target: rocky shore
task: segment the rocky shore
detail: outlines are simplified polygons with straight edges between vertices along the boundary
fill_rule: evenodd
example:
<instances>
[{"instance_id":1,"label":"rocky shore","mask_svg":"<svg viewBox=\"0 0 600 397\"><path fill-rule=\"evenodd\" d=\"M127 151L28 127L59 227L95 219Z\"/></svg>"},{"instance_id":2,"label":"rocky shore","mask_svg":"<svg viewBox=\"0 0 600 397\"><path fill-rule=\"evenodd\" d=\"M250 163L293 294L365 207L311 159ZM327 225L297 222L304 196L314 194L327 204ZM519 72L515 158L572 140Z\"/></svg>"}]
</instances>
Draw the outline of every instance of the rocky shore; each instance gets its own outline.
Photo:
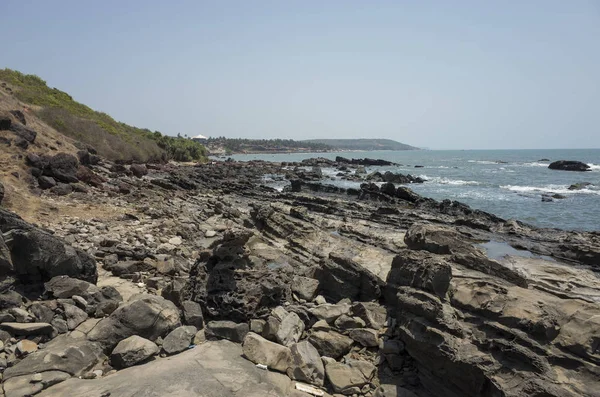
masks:
<instances>
[{"instance_id":1,"label":"rocky shore","mask_svg":"<svg viewBox=\"0 0 600 397\"><path fill-rule=\"evenodd\" d=\"M44 156L29 150L18 159L28 170L31 188L45 200L48 216L34 226L8 210L0 209L0 368L5 397L81 395L103 397L154 395L196 396L496 396L600 396L600 283L596 273L600 264L600 234L541 229L473 209L456 201L437 201L421 197L406 187L419 180L407 175L364 172L364 163L343 159L328 163L349 179L362 181L360 189L344 189L325 183L320 168L323 158L298 163L226 162L192 165L121 165L108 162L88 150ZM52 216L53 208L92 206L112 209L109 215ZM277 175L288 184L281 192L264 185L264 175Z\"/></svg>"}]
</instances>

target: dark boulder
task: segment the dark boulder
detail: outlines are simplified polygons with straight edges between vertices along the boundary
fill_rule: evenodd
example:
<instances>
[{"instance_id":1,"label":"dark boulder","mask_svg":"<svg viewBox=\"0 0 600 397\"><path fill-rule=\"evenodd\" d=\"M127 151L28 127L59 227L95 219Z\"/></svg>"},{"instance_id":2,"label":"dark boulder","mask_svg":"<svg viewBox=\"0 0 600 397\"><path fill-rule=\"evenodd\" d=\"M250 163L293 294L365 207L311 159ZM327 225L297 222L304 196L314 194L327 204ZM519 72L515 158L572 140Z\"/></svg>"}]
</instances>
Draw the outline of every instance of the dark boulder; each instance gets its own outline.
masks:
<instances>
[{"instance_id":1,"label":"dark boulder","mask_svg":"<svg viewBox=\"0 0 600 397\"><path fill-rule=\"evenodd\" d=\"M25 281L33 283L42 282L59 275L66 275L95 283L97 279L96 261L88 254L72 247L60 239L29 224L16 215L8 211L0 209L0 230L5 234L10 231L10 252L15 275Z\"/></svg>"},{"instance_id":2,"label":"dark boulder","mask_svg":"<svg viewBox=\"0 0 600 397\"><path fill-rule=\"evenodd\" d=\"M47 176L42 176L38 177L38 184L40 188L44 190L52 188L56 186L57 184L54 178Z\"/></svg>"},{"instance_id":3,"label":"dark boulder","mask_svg":"<svg viewBox=\"0 0 600 397\"><path fill-rule=\"evenodd\" d=\"M8 130L11 128L12 122L10 116L4 114L0 114L0 130Z\"/></svg>"},{"instance_id":4,"label":"dark boulder","mask_svg":"<svg viewBox=\"0 0 600 397\"><path fill-rule=\"evenodd\" d=\"M23 112L19 110L11 110L10 112L21 124L25 125L27 124L26 121L25 116Z\"/></svg>"},{"instance_id":5,"label":"dark boulder","mask_svg":"<svg viewBox=\"0 0 600 397\"><path fill-rule=\"evenodd\" d=\"M48 159L48 167L44 170L44 174L55 178L60 181L68 183L71 182L79 182L76 176L79 166L79 162L75 156L65 153L59 153Z\"/></svg>"},{"instance_id":6,"label":"dark boulder","mask_svg":"<svg viewBox=\"0 0 600 397\"><path fill-rule=\"evenodd\" d=\"M1 204L4 198L5 194L5 190L4 186L0 181L0 204Z\"/></svg>"},{"instance_id":7,"label":"dark boulder","mask_svg":"<svg viewBox=\"0 0 600 397\"><path fill-rule=\"evenodd\" d=\"M395 163L388 161L380 159L372 159L368 158L360 159L349 159L339 156L337 156L335 160L338 163L350 164L368 166L386 166L395 165Z\"/></svg>"},{"instance_id":8,"label":"dark boulder","mask_svg":"<svg viewBox=\"0 0 600 397\"><path fill-rule=\"evenodd\" d=\"M134 176L138 178L142 178L144 176L148 174L148 170L146 166L143 164L133 164L129 167Z\"/></svg>"},{"instance_id":9,"label":"dark boulder","mask_svg":"<svg viewBox=\"0 0 600 397\"><path fill-rule=\"evenodd\" d=\"M95 173L90 169L84 166L80 166L77 171L76 176L80 181L97 188L102 187L106 180L106 179L99 175Z\"/></svg>"},{"instance_id":10,"label":"dark boulder","mask_svg":"<svg viewBox=\"0 0 600 397\"><path fill-rule=\"evenodd\" d=\"M559 160L561 161L556 161L551 163L547 168L555 170L576 171L581 171L581 172L590 170L590 166L585 163L577 161Z\"/></svg>"},{"instance_id":11,"label":"dark boulder","mask_svg":"<svg viewBox=\"0 0 600 397\"><path fill-rule=\"evenodd\" d=\"M568 188L568 190L580 190L593 185L589 182L581 182L570 185Z\"/></svg>"},{"instance_id":12,"label":"dark boulder","mask_svg":"<svg viewBox=\"0 0 600 397\"><path fill-rule=\"evenodd\" d=\"M50 189L50 192L56 195L60 196L64 196L69 194L73 192L73 188L70 184L62 183L58 183L58 184Z\"/></svg>"},{"instance_id":13,"label":"dark boulder","mask_svg":"<svg viewBox=\"0 0 600 397\"><path fill-rule=\"evenodd\" d=\"M10 130L18 137L22 138L23 139L29 143L34 143L37 136L37 133L21 124L18 124L12 123L11 127L10 125Z\"/></svg>"}]
</instances>

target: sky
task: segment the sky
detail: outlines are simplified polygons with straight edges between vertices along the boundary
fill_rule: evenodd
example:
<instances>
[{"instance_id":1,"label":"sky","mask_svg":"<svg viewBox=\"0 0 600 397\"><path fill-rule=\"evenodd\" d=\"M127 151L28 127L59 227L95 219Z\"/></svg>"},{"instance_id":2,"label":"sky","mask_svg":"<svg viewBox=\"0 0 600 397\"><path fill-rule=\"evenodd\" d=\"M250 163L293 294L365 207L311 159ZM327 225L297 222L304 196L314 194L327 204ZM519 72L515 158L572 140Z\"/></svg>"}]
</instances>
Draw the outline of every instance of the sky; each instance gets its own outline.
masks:
<instances>
[{"instance_id":1,"label":"sky","mask_svg":"<svg viewBox=\"0 0 600 397\"><path fill-rule=\"evenodd\" d=\"M600 0L457 1L253 0L177 1L149 0L57 1L0 0L0 36L4 37L0 66L39 76L92 108L106 112L119 121L169 134L220 136L240 138L386 138L421 147L447 149L600 148Z\"/></svg>"}]
</instances>

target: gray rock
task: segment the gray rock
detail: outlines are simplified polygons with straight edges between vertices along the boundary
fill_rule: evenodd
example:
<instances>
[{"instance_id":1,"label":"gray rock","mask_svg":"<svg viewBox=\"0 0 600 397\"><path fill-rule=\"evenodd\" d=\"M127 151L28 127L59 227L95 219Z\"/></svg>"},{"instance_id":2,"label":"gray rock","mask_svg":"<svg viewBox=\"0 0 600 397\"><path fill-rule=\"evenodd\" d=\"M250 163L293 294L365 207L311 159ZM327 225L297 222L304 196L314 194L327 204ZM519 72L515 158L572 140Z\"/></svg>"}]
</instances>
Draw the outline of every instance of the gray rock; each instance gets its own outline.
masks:
<instances>
[{"instance_id":1,"label":"gray rock","mask_svg":"<svg viewBox=\"0 0 600 397\"><path fill-rule=\"evenodd\" d=\"M73 305L67 304L63 304L64 313L67 324L68 329L71 330L75 329L78 325L85 321L88 317L87 313L77 307Z\"/></svg>"},{"instance_id":2,"label":"gray rock","mask_svg":"<svg viewBox=\"0 0 600 397\"><path fill-rule=\"evenodd\" d=\"M317 292L319 286L319 282L318 280L301 276L294 276L291 287L292 290L298 297L307 301L311 301L315 296Z\"/></svg>"},{"instance_id":3,"label":"gray rock","mask_svg":"<svg viewBox=\"0 0 600 397\"><path fill-rule=\"evenodd\" d=\"M18 376L8 379L3 383L3 387L6 397L30 396L38 393L44 389L61 382L71 377L70 374L60 371L47 371L42 373L36 374Z\"/></svg>"},{"instance_id":4,"label":"gray rock","mask_svg":"<svg viewBox=\"0 0 600 397\"><path fill-rule=\"evenodd\" d=\"M352 312L354 316L361 318L365 322L368 327L378 330L384 327L386 323L387 317L387 312L386 308L374 302L357 302L352 307Z\"/></svg>"},{"instance_id":5,"label":"gray rock","mask_svg":"<svg viewBox=\"0 0 600 397\"><path fill-rule=\"evenodd\" d=\"M206 328L206 332L207 336L211 336L222 339L226 339L238 343L242 343L246 335L249 331L248 323L235 323L231 321L212 321L207 324Z\"/></svg>"},{"instance_id":6,"label":"gray rock","mask_svg":"<svg viewBox=\"0 0 600 397\"><path fill-rule=\"evenodd\" d=\"M290 349L291 353L291 362L288 374L292 379L301 381L321 387L324 383L325 372L322 360L316 348L308 341L305 340L298 343L291 345Z\"/></svg>"},{"instance_id":7,"label":"gray rock","mask_svg":"<svg viewBox=\"0 0 600 397\"><path fill-rule=\"evenodd\" d=\"M337 318L334 323L337 328L344 330L355 328L362 328L366 326L365 321L358 317L351 317L344 314Z\"/></svg>"},{"instance_id":8,"label":"gray rock","mask_svg":"<svg viewBox=\"0 0 600 397\"><path fill-rule=\"evenodd\" d=\"M266 322L265 320L257 319L251 319L250 322L250 331L260 335L262 335L266 326Z\"/></svg>"},{"instance_id":9,"label":"gray rock","mask_svg":"<svg viewBox=\"0 0 600 397\"><path fill-rule=\"evenodd\" d=\"M336 359L344 355L349 352L353 344L353 340L346 336L332 330L324 331L319 330L314 332L309 336L308 340L319 352L323 356L331 357Z\"/></svg>"},{"instance_id":10,"label":"gray rock","mask_svg":"<svg viewBox=\"0 0 600 397\"><path fill-rule=\"evenodd\" d=\"M204 322L202 310L201 305L193 301L182 301L182 309L184 321L185 324L194 326L198 329L204 328Z\"/></svg>"},{"instance_id":11,"label":"gray rock","mask_svg":"<svg viewBox=\"0 0 600 397\"><path fill-rule=\"evenodd\" d=\"M110 356L110 362L113 367L121 369L122 368L127 368L145 361L159 352L159 349L154 342L136 335L133 335L128 338L124 339L115 347Z\"/></svg>"},{"instance_id":12,"label":"gray rock","mask_svg":"<svg viewBox=\"0 0 600 397\"><path fill-rule=\"evenodd\" d=\"M266 365L270 369L285 373L290 365L291 359L291 354L290 349L270 341L250 331L245 337L243 343L243 352L244 356L254 363Z\"/></svg>"},{"instance_id":13,"label":"gray rock","mask_svg":"<svg viewBox=\"0 0 600 397\"><path fill-rule=\"evenodd\" d=\"M276 334L276 338L279 343L285 346L289 346L294 343L298 342L304 331L305 325L296 313L288 313L282 321Z\"/></svg>"},{"instance_id":14,"label":"gray rock","mask_svg":"<svg viewBox=\"0 0 600 397\"><path fill-rule=\"evenodd\" d=\"M56 317L51 322L52 327L55 329L58 334L64 334L68 332L69 330L67 322L64 319Z\"/></svg>"},{"instance_id":15,"label":"gray rock","mask_svg":"<svg viewBox=\"0 0 600 397\"><path fill-rule=\"evenodd\" d=\"M375 371L375 367L370 363L359 361L351 361L347 364L337 363L328 363L325 367L327 378L331 384L335 392L347 395L361 393L362 387L369 383Z\"/></svg>"},{"instance_id":16,"label":"gray rock","mask_svg":"<svg viewBox=\"0 0 600 397\"><path fill-rule=\"evenodd\" d=\"M35 335L47 335L51 333L53 329L51 325L47 323L20 323L6 322L0 324L0 328L6 331L12 335L24 336Z\"/></svg>"},{"instance_id":17,"label":"gray rock","mask_svg":"<svg viewBox=\"0 0 600 397\"><path fill-rule=\"evenodd\" d=\"M351 307L349 304L323 304L310 309L309 310L310 313L319 319L325 320L329 323L333 323L337 318L344 314L349 314Z\"/></svg>"},{"instance_id":18,"label":"gray rock","mask_svg":"<svg viewBox=\"0 0 600 397\"><path fill-rule=\"evenodd\" d=\"M377 388L374 393L372 397L419 397L415 393L405 388L399 386L395 384L383 384Z\"/></svg>"},{"instance_id":19,"label":"gray rock","mask_svg":"<svg viewBox=\"0 0 600 397\"><path fill-rule=\"evenodd\" d=\"M40 188L44 190L49 189L55 187L57 183L56 182L54 178L47 176L41 176L39 177L38 178L38 184Z\"/></svg>"},{"instance_id":20,"label":"gray rock","mask_svg":"<svg viewBox=\"0 0 600 397\"><path fill-rule=\"evenodd\" d=\"M162 346L163 350L169 355L178 353L188 348L190 345L197 331L196 327L192 326L180 326L169 333L164 339Z\"/></svg>"},{"instance_id":21,"label":"gray rock","mask_svg":"<svg viewBox=\"0 0 600 397\"><path fill-rule=\"evenodd\" d=\"M96 343L84 340L73 339L65 335L61 335L46 344L44 348L29 355L22 360L11 367L6 369L4 373L4 378L9 379L13 377L18 376L49 371L58 371L65 372L73 376L79 376L105 359L100 345Z\"/></svg>"},{"instance_id":22,"label":"gray rock","mask_svg":"<svg viewBox=\"0 0 600 397\"><path fill-rule=\"evenodd\" d=\"M54 317L54 313L52 309L46 304L42 303L34 303L29 307L29 311L34 315L38 322L43 322L50 323Z\"/></svg>"},{"instance_id":23,"label":"gray rock","mask_svg":"<svg viewBox=\"0 0 600 397\"><path fill-rule=\"evenodd\" d=\"M348 336L363 346L368 347L372 347L379 346L379 339L378 332L372 329L368 328L359 328L355 329L349 329Z\"/></svg>"},{"instance_id":24,"label":"gray rock","mask_svg":"<svg viewBox=\"0 0 600 397\"><path fill-rule=\"evenodd\" d=\"M88 340L97 341L101 343L105 349L111 350L116 346L118 342L132 335L137 335L153 341L160 336L163 336L173 329L180 325L179 311L172 302L168 301L164 298L152 295L140 294L132 297L128 302L117 309L107 318L101 320L88 334Z\"/></svg>"}]
</instances>

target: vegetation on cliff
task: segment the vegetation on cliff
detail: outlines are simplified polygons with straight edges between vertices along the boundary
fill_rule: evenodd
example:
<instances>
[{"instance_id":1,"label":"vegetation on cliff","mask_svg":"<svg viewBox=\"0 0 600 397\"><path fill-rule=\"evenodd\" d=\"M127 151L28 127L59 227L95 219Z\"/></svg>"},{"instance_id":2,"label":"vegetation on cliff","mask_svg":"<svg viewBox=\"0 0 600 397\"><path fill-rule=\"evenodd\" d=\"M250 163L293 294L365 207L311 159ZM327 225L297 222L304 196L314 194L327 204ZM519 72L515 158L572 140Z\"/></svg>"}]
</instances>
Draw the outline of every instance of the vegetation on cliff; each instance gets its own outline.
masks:
<instances>
[{"instance_id":1,"label":"vegetation on cliff","mask_svg":"<svg viewBox=\"0 0 600 397\"><path fill-rule=\"evenodd\" d=\"M419 148L415 147L389 139L314 139L312 140L300 141L304 144L323 144L341 150L362 150L366 151L375 150L418 150Z\"/></svg>"},{"instance_id":2,"label":"vegetation on cliff","mask_svg":"<svg viewBox=\"0 0 600 397\"><path fill-rule=\"evenodd\" d=\"M34 75L27 75L11 69L0 69L0 80L14 86L14 96L26 104L33 105L38 117L59 132L96 149L100 155L115 161L140 161L144 162L173 159L179 161L201 161L206 159L206 149L202 144L185 138L168 136L156 131L135 127L115 120L108 114L94 110L76 101L68 94L55 88L50 88L43 79Z\"/></svg>"},{"instance_id":3,"label":"vegetation on cliff","mask_svg":"<svg viewBox=\"0 0 600 397\"><path fill-rule=\"evenodd\" d=\"M297 141L289 139L253 139L233 138L217 137L208 139L206 143L209 148L215 148L220 147L229 153L260 152L285 152L289 151L294 152L320 152L332 150L331 146L325 144L302 141Z\"/></svg>"}]
</instances>

